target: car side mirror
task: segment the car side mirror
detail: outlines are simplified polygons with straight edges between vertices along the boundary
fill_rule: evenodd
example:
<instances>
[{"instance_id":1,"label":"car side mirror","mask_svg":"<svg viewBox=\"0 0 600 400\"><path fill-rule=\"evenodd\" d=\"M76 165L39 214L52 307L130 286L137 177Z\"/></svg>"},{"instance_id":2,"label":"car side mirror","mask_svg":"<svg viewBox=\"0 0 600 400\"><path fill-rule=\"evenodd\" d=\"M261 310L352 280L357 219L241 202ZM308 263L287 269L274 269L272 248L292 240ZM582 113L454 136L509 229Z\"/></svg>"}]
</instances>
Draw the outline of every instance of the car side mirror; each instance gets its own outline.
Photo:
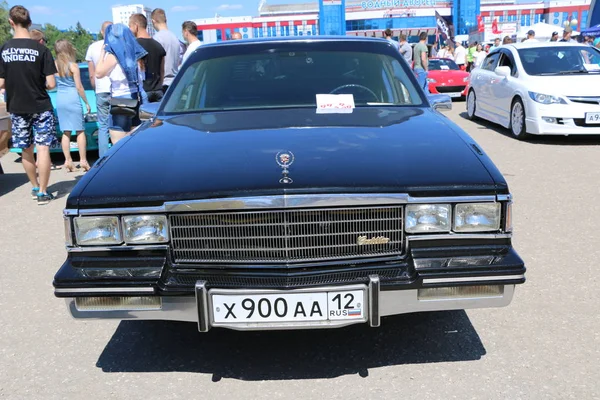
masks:
<instances>
[{"instance_id":1,"label":"car side mirror","mask_svg":"<svg viewBox=\"0 0 600 400\"><path fill-rule=\"evenodd\" d=\"M428 98L431 105L433 109L438 110L452 110L452 100L449 95L439 94L428 94Z\"/></svg>"},{"instance_id":2,"label":"car side mirror","mask_svg":"<svg viewBox=\"0 0 600 400\"><path fill-rule=\"evenodd\" d=\"M154 117L156 115L161 104L160 102L156 102L152 103L146 103L141 105L140 108L140 119L150 119Z\"/></svg>"},{"instance_id":3,"label":"car side mirror","mask_svg":"<svg viewBox=\"0 0 600 400\"><path fill-rule=\"evenodd\" d=\"M503 77L507 77L511 75L511 68L507 66L498 66L500 67L496 67L495 71L496 75L502 76Z\"/></svg>"}]
</instances>

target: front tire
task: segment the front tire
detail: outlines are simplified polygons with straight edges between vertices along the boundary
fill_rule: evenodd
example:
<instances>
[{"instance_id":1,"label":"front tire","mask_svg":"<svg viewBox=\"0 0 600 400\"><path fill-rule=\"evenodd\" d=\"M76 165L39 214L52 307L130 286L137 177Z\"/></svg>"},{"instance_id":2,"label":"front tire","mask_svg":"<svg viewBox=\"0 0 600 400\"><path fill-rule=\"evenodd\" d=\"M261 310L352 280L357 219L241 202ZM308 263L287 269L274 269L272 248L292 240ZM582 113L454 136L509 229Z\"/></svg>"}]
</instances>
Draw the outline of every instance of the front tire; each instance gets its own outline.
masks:
<instances>
[{"instance_id":1,"label":"front tire","mask_svg":"<svg viewBox=\"0 0 600 400\"><path fill-rule=\"evenodd\" d=\"M472 121L477 119L476 114L475 116L476 110L476 97L475 93L473 89L471 89L468 94L466 99L467 113L468 119L472 120Z\"/></svg>"},{"instance_id":2,"label":"front tire","mask_svg":"<svg viewBox=\"0 0 600 400\"><path fill-rule=\"evenodd\" d=\"M525 109L523 103L520 98L516 98L513 102L511 107L510 118L510 129L514 137L520 140L527 140L530 136L526 131L526 118Z\"/></svg>"}]
</instances>

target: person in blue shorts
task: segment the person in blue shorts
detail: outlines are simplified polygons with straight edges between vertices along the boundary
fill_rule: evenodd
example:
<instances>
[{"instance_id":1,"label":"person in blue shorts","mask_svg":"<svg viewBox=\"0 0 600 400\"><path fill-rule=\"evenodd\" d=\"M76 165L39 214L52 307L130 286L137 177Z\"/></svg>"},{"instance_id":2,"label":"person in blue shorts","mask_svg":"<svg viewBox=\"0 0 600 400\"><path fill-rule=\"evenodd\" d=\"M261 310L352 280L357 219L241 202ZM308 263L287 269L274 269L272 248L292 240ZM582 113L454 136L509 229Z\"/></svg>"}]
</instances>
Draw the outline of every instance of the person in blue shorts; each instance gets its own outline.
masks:
<instances>
[{"instance_id":1,"label":"person in blue shorts","mask_svg":"<svg viewBox=\"0 0 600 400\"><path fill-rule=\"evenodd\" d=\"M48 48L38 42L31 39L29 28L32 22L28 10L21 6L13 6L9 12L9 21L15 35L0 48L0 88L6 88L7 108L11 118L13 147L22 148L22 164L33 187L31 193L39 205L47 204L55 198L47 190L51 170L50 147L57 142L55 117L48 91L56 86L54 75L57 72L52 54ZM37 146L37 168L33 147Z\"/></svg>"}]
</instances>

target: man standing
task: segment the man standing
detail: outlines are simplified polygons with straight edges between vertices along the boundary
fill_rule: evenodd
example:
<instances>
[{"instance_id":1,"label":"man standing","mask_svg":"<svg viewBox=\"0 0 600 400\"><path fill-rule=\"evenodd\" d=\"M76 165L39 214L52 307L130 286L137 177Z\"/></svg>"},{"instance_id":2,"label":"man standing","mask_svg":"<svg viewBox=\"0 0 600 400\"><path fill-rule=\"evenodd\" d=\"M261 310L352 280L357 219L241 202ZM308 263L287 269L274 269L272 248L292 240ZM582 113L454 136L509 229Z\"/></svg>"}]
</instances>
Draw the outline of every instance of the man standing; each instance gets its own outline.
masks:
<instances>
[{"instance_id":1,"label":"man standing","mask_svg":"<svg viewBox=\"0 0 600 400\"><path fill-rule=\"evenodd\" d=\"M420 41L416 45L414 49L414 70L417 74L417 77L420 85L427 94L429 92L427 82L428 60L428 48L426 43L427 39L427 32L421 32L419 36Z\"/></svg>"},{"instance_id":2,"label":"man standing","mask_svg":"<svg viewBox=\"0 0 600 400\"><path fill-rule=\"evenodd\" d=\"M499 47L500 47L501 43L500 38L496 38L494 41L493 47L492 45L489 50L490 52Z\"/></svg>"},{"instance_id":3,"label":"man standing","mask_svg":"<svg viewBox=\"0 0 600 400\"><path fill-rule=\"evenodd\" d=\"M552 42L557 42L558 40L558 32L554 31L556 32L553 32L551 37L549 41Z\"/></svg>"},{"instance_id":4,"label":"man standing","mask_svg":"<svg viewBox=\"0 0 600 400\"><path fill-rule=\"evenodd\" d=\"M394 41L392 37L393 33L391 29L390 30L389 28L384 31L385 38L394 45L397 50L400 51L400 46L398 42Z\"/></svg>"},{"instance_id":5,"label":"man standing","mask_svg":"<svg viewBox=\"0 0 600 400\"><path fill-rule=\"evenodd\" d=\"M190 21L185 21L182 25L182 35L184 39L188 44L187 49L183 56L182 65L188 57L202 44L198 38L198 33L197 26L194 22Z\"/></svg>"},{"instance_id":6,"label":"man standing","mask_svg":"<svg viewBox=\"0 0 600 400\"><path fill-rule=\"evenodd\" d=\"M559 42L571 42L572 28L569 26L565 28L563 32L563 37Z\"/></svg>"},{"instance_id":7,"label":"man standing","mask_svg":"<svg viewBox=\"0 0 600 400\"><path fill-rule=\"evenodd\" d=\"M465 70L466 69L465 65L466 61L466 51L461 42L458 42L456 48L455 47L454 58L455 62L457 65L461 70Z\"/></svg>"},{"instance_id":8,"label":"man standing","mask_svg":"<svg viewBox=\"0 0 600 400\"><path fill-rule=\"evenodd\" d=\"M148 21L145 15L137 13L130 16L129 23L129 28L137 39L137 42L147 51L147 55L143 59L145 70L145 78L143 86L148 98L148 102L152 103L161 101L164 94L163 90L164 70L166 52L162 45L150 36L147 30Z\"/></svg>"},{"instance_id":9,"label":"man standing","mask_svg":"<svg viewBox=\"0 0 600 400\"><path fill-rule=\"evenodd\" d=\"M475 54L477 46L477 42L471 42L467 50L466 60L467 62L467 72L471 72L475 59Z\"/></svg>"},{"instance_id":10,"label":"man standing","mask_svg":"<svg viewBox=\"0 0 600 400\"><path fill-rule=\"evenodd\" d=\"M50 146L57 142L53 108L47 90L56 87L54 75L57 71L51 52L43 45L31 39L29 28L32 22L28 10L21 6L13 6L9 12L9 22L15 35L0 48L0 88L6 88L7 98L7 109L11 118L13 146L22 149L22 164L33 187L31 193L40 205L47 204L54 199L53 195L47 192L51 169ZM34 144L37 148L38 168L34 156Z\"/></svg>"},{"instance_id":11,"label":"man standing","mask_svg":"<svg viewBox=\"0 0 600 400\"><path fill-rule=\"evenodd\" d=\"M100 60L104 40L99 40L89 45L85 59L88 63L89 78L91 85L95 88L96 98L97 117L99 126L98 137L99 156L102 157L108 150L109 140L110 107L111 89L111 85L109 77L99 79L95 77L95 70L96 66ZM101 27L101 33L104 38L106 28L113 22L105 21Z\"/></svg>"},{"instance_id":12,"label":"man standing","mask_svg":"<svg viewBox=\"0 0 600 400\"><path fill-rule=\"evenodd\" d=\"M152 11L151 16L152 22L157 32L154 36L155 40L160 43L166 52L164 63L164 67L163 94L172 83L178 71L180 63L180 43L175 34L168 30L166 15L164 9L157 8Z\"/></svg>"},{"instance_id":13,"label":"man standing","mask_svg":"<svg viewBox=\"0 0 600 400\"><path fill-rule=\"evenodd\" d=\"M531 30L530 29L527 33L527 37L525 41L524 39L524 43L527 42L538 42L537 38L536 40L535 37L535 31Z\"/></svg>"},{"instance_id":14,"label":"man standing","mask_svg":"<svg viewBox=\"0 0 600 400\"><path fill-rule=\"evenodd\" d=\"M401 34L400 37L400 52L401 54L409 65L410 66L411 66L413 59L413 50L409 43L408 45L406 34Z\"/></svg>"}]
</instances>

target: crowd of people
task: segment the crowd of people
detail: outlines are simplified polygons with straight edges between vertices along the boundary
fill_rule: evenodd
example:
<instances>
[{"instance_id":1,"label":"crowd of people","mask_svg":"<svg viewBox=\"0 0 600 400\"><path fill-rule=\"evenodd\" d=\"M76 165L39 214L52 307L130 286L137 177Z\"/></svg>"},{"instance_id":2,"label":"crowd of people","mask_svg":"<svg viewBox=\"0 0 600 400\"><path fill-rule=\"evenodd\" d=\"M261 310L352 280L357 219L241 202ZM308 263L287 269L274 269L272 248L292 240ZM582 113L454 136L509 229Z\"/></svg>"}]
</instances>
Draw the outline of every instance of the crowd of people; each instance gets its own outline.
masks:
<instances>
[{"instance_id":1,"label":"crowd of people","mask_svg":"<svg viewBox=\"0 0 600 400\"><path fill-rule=\"evenodd\" d=\"M5 93L5 100L10 118L13 146L22 149L22 164L32 186L31 195L40 205L48 203L55 198L47 191L51 170L50 148L58 143L56 131L58 122L62 134L61 145L65 158L64 168L67 172L76 170L71 155L71 135L75 132L82 171L90 170L86 152L85 117L91 109L84 89L74 45L64 38L54 44L55 58L47 45L43 32L30 29L32 23L29 11L24 6L14 6L9 11L9 22L14 32L13 37L0 47L0 87ZM183 22L182 35L187 44L183 44L168 27L165 10L158 8L151 12L152 23L157 32L152 38L149 34L147 17L141 13L130 16L128 25L103 22L101 29L102 38L89 46L85 59L88 63L90 83L95 90L98 126L98 145L101 158L108 150L110 143L115 144L140 124L140 105L160 101L175 78L182 64L200 45L196 23L189 21ZM56 113L47 91L56 89ZM242 39L237 32L231 39ZM37 150L37 160L33 149Z\"/></svg>"}]
</instances>

